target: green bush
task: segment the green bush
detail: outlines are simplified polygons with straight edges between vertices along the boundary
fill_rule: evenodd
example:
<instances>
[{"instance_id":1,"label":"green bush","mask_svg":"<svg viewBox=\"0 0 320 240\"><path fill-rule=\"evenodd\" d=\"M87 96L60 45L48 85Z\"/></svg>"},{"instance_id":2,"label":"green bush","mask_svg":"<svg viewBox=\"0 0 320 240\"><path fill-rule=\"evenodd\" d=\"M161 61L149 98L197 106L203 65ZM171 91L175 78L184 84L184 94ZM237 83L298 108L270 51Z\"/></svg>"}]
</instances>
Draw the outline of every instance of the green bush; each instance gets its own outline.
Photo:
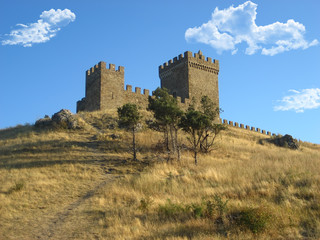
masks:
<instances>
[{"instance_id":1,"label":"green bush","mask_svg":"<svg viewBox=\"0 0 320 240\"><path fill-rule=\"evenodd\" d=\"M261 208L247 208L233 213L233 218L236 224L237 225L242 228L250 230L252 233L256 234L262 232L266 230L269 224L272 217L265 209L260 207Z\"/></svg>"},{"instance_id":2,"label":"green bush","mask_svg":"<svg viewBox=\"0 0 320 240\"><path fill-rule=\"evenodd\" d=\"M191 212L193 217L195 218L199 218L203 217L206 209L204 208L206 207L201 204L193 203L191 205L187 205L186 210Z\"/></svg>"},{"instance_id":3,"label":"green bush","mask_svg":"<svg viewBox=\"0 0 320 240\"><path fill-rule=\"evenodd\" d=\"M183 214L184 216L186 211L185 208L180 204L172 203L170 199L167 199L167 201L164 205L160 205L158 211L160 217L163 218L175 219L180 218Z\"/></svg>"}]
</instances>

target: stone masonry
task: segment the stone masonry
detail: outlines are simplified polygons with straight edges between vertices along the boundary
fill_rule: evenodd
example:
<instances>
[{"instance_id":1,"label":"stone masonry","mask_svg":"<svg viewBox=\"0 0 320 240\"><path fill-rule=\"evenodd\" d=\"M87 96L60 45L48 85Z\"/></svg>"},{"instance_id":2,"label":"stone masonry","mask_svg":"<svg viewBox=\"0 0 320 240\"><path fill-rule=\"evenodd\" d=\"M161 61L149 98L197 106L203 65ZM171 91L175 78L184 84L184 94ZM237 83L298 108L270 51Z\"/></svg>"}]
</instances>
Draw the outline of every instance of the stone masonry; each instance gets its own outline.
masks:
<instances>
[{"instance_id":1,"label":"stone masonry","mask_svg":"<svg viewBox=\"0 0 320 240\"><path fill-rule=\"evenodd\" d=\"M210 57L205 58L201 52L193 54L188 51L158 67L161 81L161 87L168 89L170 94L177 98L179 104L184 110L189 106L190 99L194 98L199 101L202 96L206 95L214 101L217 107L219 107L219 99L218 82L219 64L218 60L212 61ZM124 67L120 66L116 69L114 64L109 64L108 69L105 62L100 62L86 72L86 84L85 97L81 100L77 102L77 112L82 111L95 111L100 110L115 109L126 103L134 103L146 109L148 102L149 90L144 89L141 94L141 88L136 87L134 92L132 92L132 86L126 84L126 89L124 89Z\"/></svg>"}]
</instances>

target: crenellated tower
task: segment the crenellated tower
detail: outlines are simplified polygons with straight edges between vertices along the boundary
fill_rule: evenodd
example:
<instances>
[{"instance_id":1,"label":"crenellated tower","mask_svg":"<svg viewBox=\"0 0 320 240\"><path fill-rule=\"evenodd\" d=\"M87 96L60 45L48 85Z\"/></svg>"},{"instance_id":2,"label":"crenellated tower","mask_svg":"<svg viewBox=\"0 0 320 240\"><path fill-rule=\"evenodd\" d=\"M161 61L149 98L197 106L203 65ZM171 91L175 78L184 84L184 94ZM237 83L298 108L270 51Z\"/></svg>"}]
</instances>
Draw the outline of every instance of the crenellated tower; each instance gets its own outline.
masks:
<instances>
[{"instance_id":1,"label":"crenellated tower","mask_svg":"<svg viewBox=\"0 0 320 240\"><path fill-rule=\"evenodd\" d=\"M86 83L85 96L82 100L77 102L77 111L93 111L111 108L115 108L121 106L122 102L124 86L124 67L120 66L116 69L114 64L110 64L108 69L105 62L99 62L98 64L86 71Z\"/></svg>"},{"instance_id":2,"label":"crenellated tower","mask_svg":"<svg viewBox=\"0 0 320 240\"><path fill-rule=\"evenodd\" d=\"M212 99L216 104L218 108L219 106L218 74L219 72L219 60L213 60L209 57L205 58L201 51L193 55L192 52L186 51L185 53L178 56L167 62L159 67L159 76L161 80L161 87L167 88L171 95L181 97L183 103L188 99L194 98L198 100L205 95Z\"/></svg>"},{"instance_id":3,"label":"crenellated tower","mask_svg":"<svg viewBox=\"0 0 320 240\"><path fill-rule=\"evenodd\" d=\"M177 98L178 102L182 109L187 109L192 98L194 98L199 101L201 97L205 95L211 98L219 108L219 98L218 83L219 63L217 60L213 60L209 57L205 58L201 52L193 54L187 51L159 67L159 74L161 81L161 87L167 88L172 95ZM147 108L148 102L149 90L144 89L141 94L141 88L135 87L134 93L131 86L128 84L124 90L124 67L120 66L116 69L114 64L109 64L108 69L105 62L100 62L86 72L86 82L85 97L81 100L77 102L77 112L82 111L94 111L112 109L116 109L126 103L133 103L138 105L142 108Z\"/></svg>"}]
</instances>

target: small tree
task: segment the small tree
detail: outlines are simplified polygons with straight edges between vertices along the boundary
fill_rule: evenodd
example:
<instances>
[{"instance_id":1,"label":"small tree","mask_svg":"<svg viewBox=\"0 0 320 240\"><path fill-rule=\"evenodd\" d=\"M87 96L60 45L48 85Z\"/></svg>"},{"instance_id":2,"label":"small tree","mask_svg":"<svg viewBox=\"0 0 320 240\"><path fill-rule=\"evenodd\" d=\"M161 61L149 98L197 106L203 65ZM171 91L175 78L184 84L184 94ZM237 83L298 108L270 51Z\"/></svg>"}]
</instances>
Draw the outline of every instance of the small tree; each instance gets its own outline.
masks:
<instances>
[{"instance_id":1,"label":"small tree","mask_svg":"<svg viewBox=\"0 0 320 240\"><path fill-rule=\"evenodd\" d=\"M215 123L215 121L218 115L222 110L217 107L215 103L207 96L203 96L200 103L201 105L201 112L207 116L211 122L211 124L207 126L205 130L204 135L200 143L200 147L202 152L207 153L209 153L212 149L216 137L221 131L226 129L225 125Z\"/></svg>"},{"instance_id":2,"label":"small tree","mask_svg":"<svg viewBox=\"0 0 320 240\"><path fill-rule=\"evenodd\" d=\"M183 130L184 131L188 134L189 134L188 140L191 146L194 153L194 158L196 166L198 162L197 157L197 153L199 152L200 148L200 144L203 138L203 136L207 128L211 126L211 121L209 117L201 112L196 110L191 106L187 111L184 116L182 116L180 125Z\"/></svg>"},{"instance_id":3,"label":"small tree","mask_svg":"<svg viewBox=\"0 0 320 240\"><path fill-rule=\"evenodd\" d=\"M164 139L168 153L170 151L169 134L170 136L171 148L173 152L178 152L178 158L180 158L180 153L178 145L178 138L179 122L181 117L183 113L179 107L175 98L169 94L167 89L163 88L158 88L153 92L153 97L149 97L148 110L152 111L159 127L164 131Z\"/></svg>"},{"instance_id":4,"label":"small tree","mask_svg":"<svg viewBox=\"0 0 320 240\"><path fill-rule=\"evenodd\" d=\"M125 127L128 131L132 131L132 142L133 156L133 160L137 160L136 155L136 146L135 135L137 126L140 121L142 117L140 114L136 105L128 103L118 108L118 114L120 126L121 126Z\"/></svg>"}]
</instances>

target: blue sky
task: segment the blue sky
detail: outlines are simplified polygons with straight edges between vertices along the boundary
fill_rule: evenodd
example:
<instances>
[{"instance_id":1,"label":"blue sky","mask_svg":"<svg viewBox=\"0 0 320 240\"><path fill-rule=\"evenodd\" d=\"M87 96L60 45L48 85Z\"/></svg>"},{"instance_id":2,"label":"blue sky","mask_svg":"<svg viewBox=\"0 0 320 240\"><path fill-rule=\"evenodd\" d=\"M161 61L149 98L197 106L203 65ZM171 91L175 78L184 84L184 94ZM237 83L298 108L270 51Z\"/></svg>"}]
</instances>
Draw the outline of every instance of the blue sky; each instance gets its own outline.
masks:
<instances>
[{"instance_id":1,"label":"blue sky","mask_svg":"<svg viewBox=\"0 0 320 240\"><path fill-rule=\"evenodd\" d=\"M125 83L152 90L159 86L158 66L188 50L194 52L202 51L204 55L220 60L219 86L220 94L220 107L225 111L220 116L226 119L267 130L275 133L290 134L299 139L320 144L320 27L320 2L316 0L263 0L241 1L221 0L131 1L127 0L111 1L93 0L89 1L75 0L62 1L58 0L34 1L0 0L0 64L1 68L0 121L0 129L26 123L33 123L46 114L51 115L63 108L69 109L75 113L76 102L85 95L85 71L100 61L125 66Z\"/></svg>"}]
</instances>

